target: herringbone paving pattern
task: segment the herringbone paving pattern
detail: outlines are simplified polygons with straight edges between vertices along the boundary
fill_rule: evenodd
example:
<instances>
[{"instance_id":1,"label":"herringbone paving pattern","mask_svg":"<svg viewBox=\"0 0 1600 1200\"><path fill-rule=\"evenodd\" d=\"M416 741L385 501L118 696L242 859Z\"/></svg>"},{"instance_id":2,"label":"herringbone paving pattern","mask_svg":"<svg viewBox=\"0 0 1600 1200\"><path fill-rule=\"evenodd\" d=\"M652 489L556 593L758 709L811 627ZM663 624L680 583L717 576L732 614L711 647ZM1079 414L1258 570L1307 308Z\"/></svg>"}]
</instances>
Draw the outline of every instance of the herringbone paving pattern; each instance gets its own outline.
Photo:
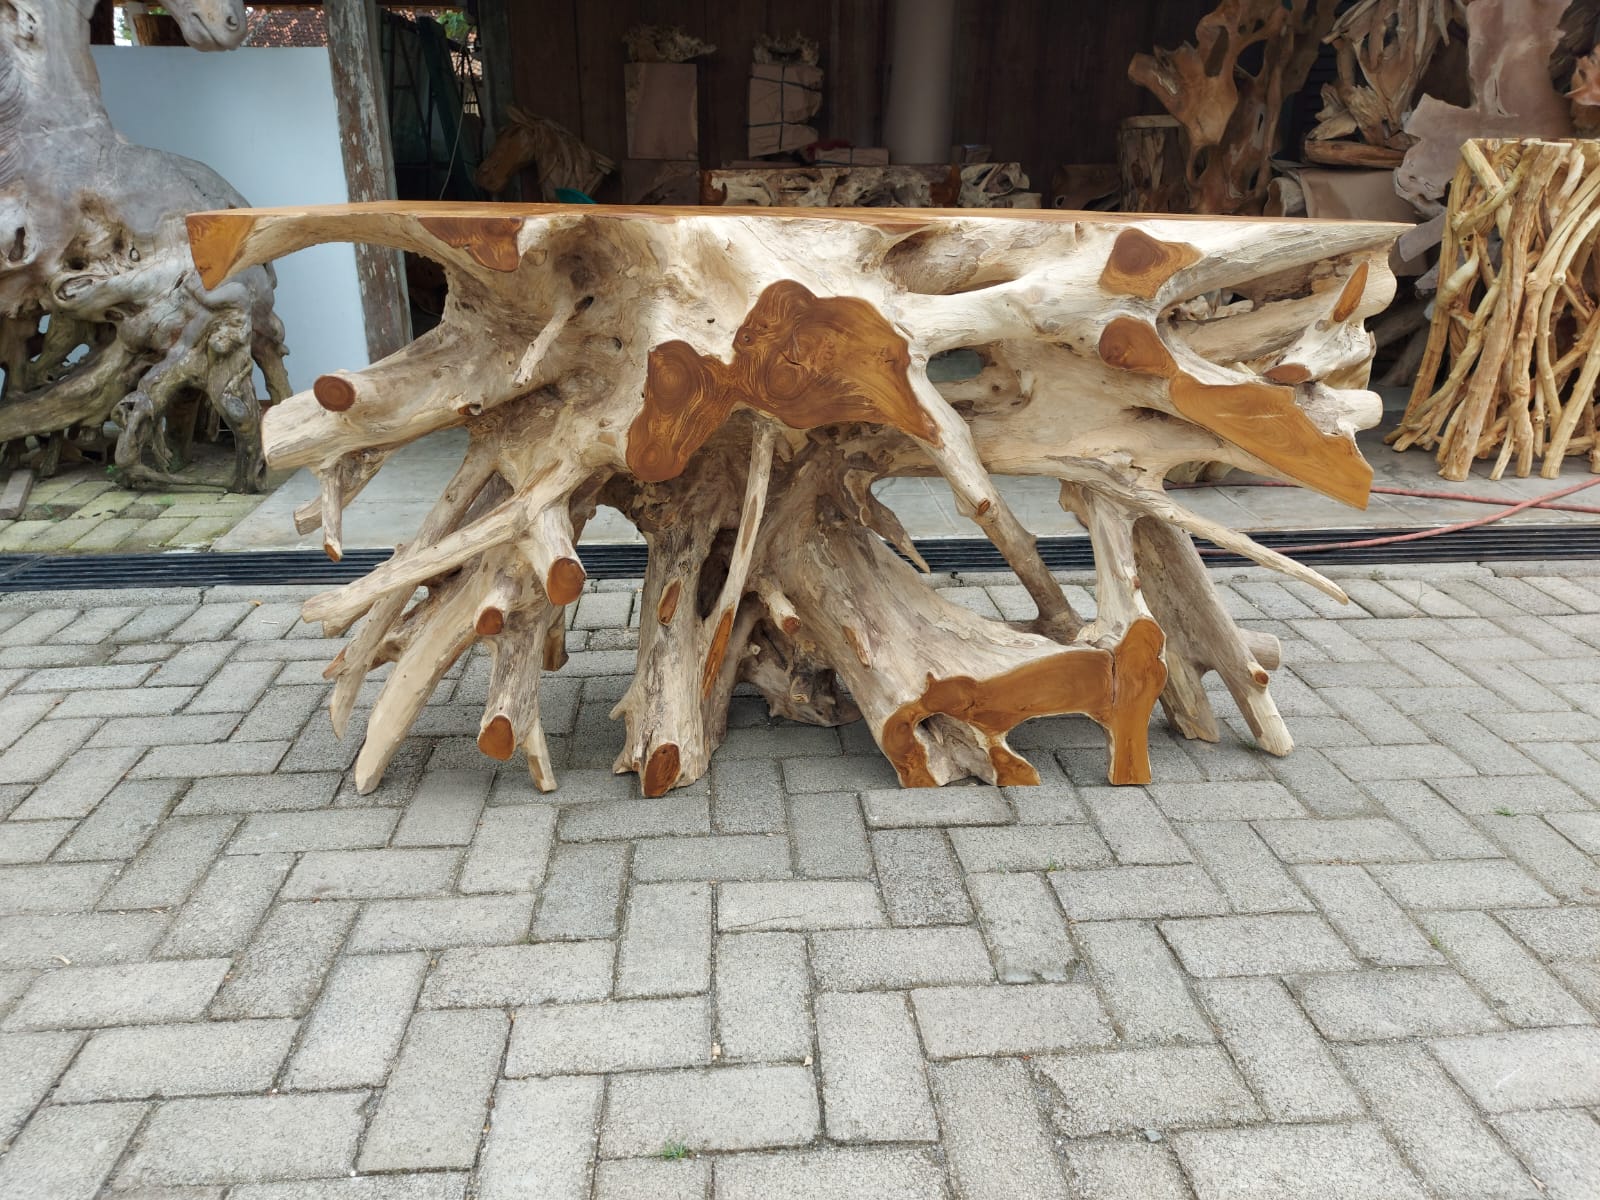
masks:
<instances>
[{"instance_id":1,"label":"herringbone paving pattern","mask_svg":"<svg viewBox=\"0 0 1600 1200\"><path fill-rule=\"evenodd\" d=\"M632 662L628 588L590 591L576 610L569 667L547 683L543 711L562 772L559 792L540 797L517 761L496 769L474 749L488 662L475 656L442 688L377 792L358 796L347 771L358 744L331 737L320 670L334 649L296 621L299 592L114 592L0 598L0 1147L0 1197L33 1200L456 1200L463 1197L816 1198L1568 1198L1600 1195L1600 563L1336 571L1355 600L1347 609L1256 572L1224 575L1236 614L1285 642L1274 690L1300 745L1289 759L1263 757L1231 730L1217 747L1173 740L1156 719L1153 786L1108 789L1098 733L1077 719L1034 722L1015 739L1046 777L1040 789L901 791L864 732L769 724L758 701L742 700L708 780L654 801L608 770L620 733L607 719ZM1020 589L990 580L939 580L979 610L1028 615Z\"/></svg>"}]
</instances>

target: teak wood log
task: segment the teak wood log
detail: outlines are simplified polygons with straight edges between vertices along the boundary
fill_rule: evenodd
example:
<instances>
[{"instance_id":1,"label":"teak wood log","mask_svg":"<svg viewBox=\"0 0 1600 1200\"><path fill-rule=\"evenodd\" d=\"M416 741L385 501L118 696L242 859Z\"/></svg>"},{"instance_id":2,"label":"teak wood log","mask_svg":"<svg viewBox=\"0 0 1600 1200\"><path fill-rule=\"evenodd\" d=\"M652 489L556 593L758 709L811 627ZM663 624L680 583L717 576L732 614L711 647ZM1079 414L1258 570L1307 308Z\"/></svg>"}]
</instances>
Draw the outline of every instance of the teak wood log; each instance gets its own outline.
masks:
<instances>
[{"instance_id":1,"label":"teak wood log","mask_svg":"<svg viewBox=\"0 0 1600 1200\"><path fill-rule=\"evenodd\" d=\"M1217 670L1264 749L1281 755L1293 742L1267 690L1276 641L1239 630L1219 603L1189 535L1194 533L1343 598L1318 574L1178 505L1162 489L1167 473L1192 461L1224 462L1364 505L1371 478L1352 437L1381 412L1366 384L1373 344L1362 323L1393 295L1386 253L1400 226L1346 222L1162 219L1088 213L378 204L197 214L189 220L195 253L209 282L320 241L368 240L436 258L451 281L443 323L399 353L360 371L334 373L270 413L263 428L270 463L316 471L324 488L303 519L339 554L339 514L395 448L446 427L465 426L471 437L460 467L413 539L367 577L307 601L303 616L351 639L330 667L334 729L345 732L362 682L382 662L395 665L374 703L355 770L359 788L372 789L443 673L477 639L495 655L478 745L496 759L522 752L538 787L554 787L553 759L539 721L538 680L563 662L562 616L586 583L575 544L598 503L622 511L649 543L636 671L614 714L626 725L617 771L637 771L651 796L700 777L724 734L731 690L747 681L784 717L830 725L862 718L907 786L975 777L1003 784L1036 783L1038 773L1006 743L1008 730L1032 716L1084 712L1106 729L1113 782L1147 781L1146 722L1158 698L1186 736L1216 739L1218 726L1200 676ZM1001 623L953 604L916 577L917 551L871 485L892 475L941 475L960 509L999 549L1037 606L1033 620ZM1051 476L1090 533L1097 564L1096 615L1075 613L992 478L995 473ZM970 347L985 364L975 378L935 385L926 372L931 355Z\"/></svg>"},{"instance_id":2,"label":"teak wood log","mask_svg":"<svg viewBox=\"0 0 1600 1200\"><path fill-rule=\"evenodd\" d=\"M1556 478L1566 455L1587 454L1591 469L1600 471L1596 392L1600 376L1600 265L1600 144L1594 141L1492 140L1467 141L1449 196L1433 320L1407 411L1387 440L1402 450L1414 445L1437 450L1441 476L1465 480L1475 459L1495 455L1490 477L1498 479L1513 462L1518 476L1528 476L1537 458L1544 477ZM1450 369L1441 383L1438 377L1448 357Z\"/></svg>"},{"instance_id":3,"label":"teak wood log","mask_svg":"<svg viewBox=\"0 0 1600 1200\"><path fill-rule=\"evenodd\" d=\"M113 458L124 479L134 484L175 482L170 469L193 430L197 412L206 407L236 435L235 490L257 490L264 476L258 434L261 407L252 380L252 366L261 366L271 399L288 395L282 326L272 310L274 278L264 263L213 289L202 285L191 260L183 219L191 211L246 203L225 181L201 163L122 141L104 111L90 45L91 0L0 0L0 371L0 450L36 438L42 474L55 466L69 437L97 446L108 421L120 427ZM243 0L176 0L165 5L192 45L215 50L238 45L245 33Z\"/></svg>"},{"instance_id":4,"label":"teak wood log","mask_svg":"<svg viewBox=\"0 0 1600 1200\"><path fill-rule=\"evenodd\" d=\"M1285 101L1302 87L1334 18L1335 0L1221 0L1216 9L1199 20L1195 43L1134 56L1127 70L1130 80L1150 90L1183 128L1190 211L1217 214L1261 213L1271 176L1271 158L1280 148L1279 125ZM1261 63L1253 72L1240 63L1254 51Z\"/></svg>"}]
</instances>

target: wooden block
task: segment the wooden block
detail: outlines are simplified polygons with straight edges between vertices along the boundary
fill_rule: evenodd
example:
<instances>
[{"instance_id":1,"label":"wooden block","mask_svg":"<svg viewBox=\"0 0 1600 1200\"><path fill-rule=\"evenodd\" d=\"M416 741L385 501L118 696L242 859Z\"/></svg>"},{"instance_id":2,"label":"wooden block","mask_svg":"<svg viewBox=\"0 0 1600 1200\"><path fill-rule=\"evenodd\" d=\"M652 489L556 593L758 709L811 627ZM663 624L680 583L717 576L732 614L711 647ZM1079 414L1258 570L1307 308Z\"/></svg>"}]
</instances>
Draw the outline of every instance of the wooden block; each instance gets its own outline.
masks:
<instances>
[{"instance_id":1,"label":"wooden block","mask_svg":"<svg viewBox=\"0 0 1600 1200\"><path fill-rule=\"evenodd\" d=\"M0 495L0 520L12 520L18 518L25 509L34 481L34 473L30 470L19 468L13 471Z\"/></svg>"},{"instance_id":2,"label":"wooden block","mask_svg":"<svg viewBox=\"0 0 1600 1200\"><path fill-rule=\"evenodd\" d=\"M688 63L628 63L625 69L628 157L638 159L698 161L698 72L695 65Z\"/></svg>"},{"instance_id":3,"label":"wooden block","mask_svg":"<svg viewBox=\"0 0 1600 1200\"><path fill-rule=\"evenodd\" d=\"M822 69L808 64L754 63L752 67L748 93L748 154L757 157L795 150L819 140L817 130L806 123L821 108Z\"/></svg>"}]
</instances>

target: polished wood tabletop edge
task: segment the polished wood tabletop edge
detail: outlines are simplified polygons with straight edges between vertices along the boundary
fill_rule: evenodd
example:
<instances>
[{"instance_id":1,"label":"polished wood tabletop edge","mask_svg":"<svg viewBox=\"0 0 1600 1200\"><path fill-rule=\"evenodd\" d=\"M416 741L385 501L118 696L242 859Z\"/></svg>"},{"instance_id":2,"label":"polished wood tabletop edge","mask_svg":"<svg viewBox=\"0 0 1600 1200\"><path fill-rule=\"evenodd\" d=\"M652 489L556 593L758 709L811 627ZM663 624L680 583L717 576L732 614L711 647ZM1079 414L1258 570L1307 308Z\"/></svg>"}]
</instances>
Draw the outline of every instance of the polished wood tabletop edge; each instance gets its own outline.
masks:
<instances>
[{"instance_id":1,"label":"polished wood tabletop edge","mask_svg":"<svg viewBox=\"0 0 1600 1200\"><path fill-rule=\"evenodd\" d=\"M781 220L829 220L912 226L940 220L1023 220L1060 223L1192 222L1290 225L1363 226L1399 232L1413 227L1408 223L1338 218L1245 216L1175 213L1134 213L1046 209L927 208L793 208L748 206L674 206L540 203L536 204L401 200L319 205L225 209L191 213L190 219L251 220L273 218L331 218L368 215L385 215L484 220L498 220L566 215L657 220L714 217L761 218Z\"/></svg>"}]
</instances>

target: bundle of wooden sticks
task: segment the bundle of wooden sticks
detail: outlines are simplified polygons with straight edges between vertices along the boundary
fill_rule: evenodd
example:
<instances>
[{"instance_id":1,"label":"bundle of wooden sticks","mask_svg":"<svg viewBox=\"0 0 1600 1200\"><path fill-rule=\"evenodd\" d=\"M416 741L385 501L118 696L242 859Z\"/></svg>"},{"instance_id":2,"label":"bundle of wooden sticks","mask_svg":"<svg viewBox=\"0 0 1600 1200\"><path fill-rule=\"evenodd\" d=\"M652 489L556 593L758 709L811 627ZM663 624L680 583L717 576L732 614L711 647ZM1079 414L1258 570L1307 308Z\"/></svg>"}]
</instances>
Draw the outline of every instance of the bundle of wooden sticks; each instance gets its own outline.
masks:
<instances>
[{"instance_id":1,"label":"bundle of wooden sticks","mask_svg":"<svg viewBox=\"0 0 1600 1200\"><path fill-rule=\"evenodd\" d=\"M1525 477L1539 458L1543 477L1556 478L1566 455L1587 454L1591 470L1600 471L1595 391L1600 369L1600 141L1468 140L1451 188L1440 258L1439 283L1429 339L1407 410L1388 440L1400 450L1415 444L1436 450L1442 477L1465 480L1473 460L1495 454L1491 478L1499 478L1509 465ZM1449 372L1436 383L1448 354Z\"/></svg>"}]
</instances>

